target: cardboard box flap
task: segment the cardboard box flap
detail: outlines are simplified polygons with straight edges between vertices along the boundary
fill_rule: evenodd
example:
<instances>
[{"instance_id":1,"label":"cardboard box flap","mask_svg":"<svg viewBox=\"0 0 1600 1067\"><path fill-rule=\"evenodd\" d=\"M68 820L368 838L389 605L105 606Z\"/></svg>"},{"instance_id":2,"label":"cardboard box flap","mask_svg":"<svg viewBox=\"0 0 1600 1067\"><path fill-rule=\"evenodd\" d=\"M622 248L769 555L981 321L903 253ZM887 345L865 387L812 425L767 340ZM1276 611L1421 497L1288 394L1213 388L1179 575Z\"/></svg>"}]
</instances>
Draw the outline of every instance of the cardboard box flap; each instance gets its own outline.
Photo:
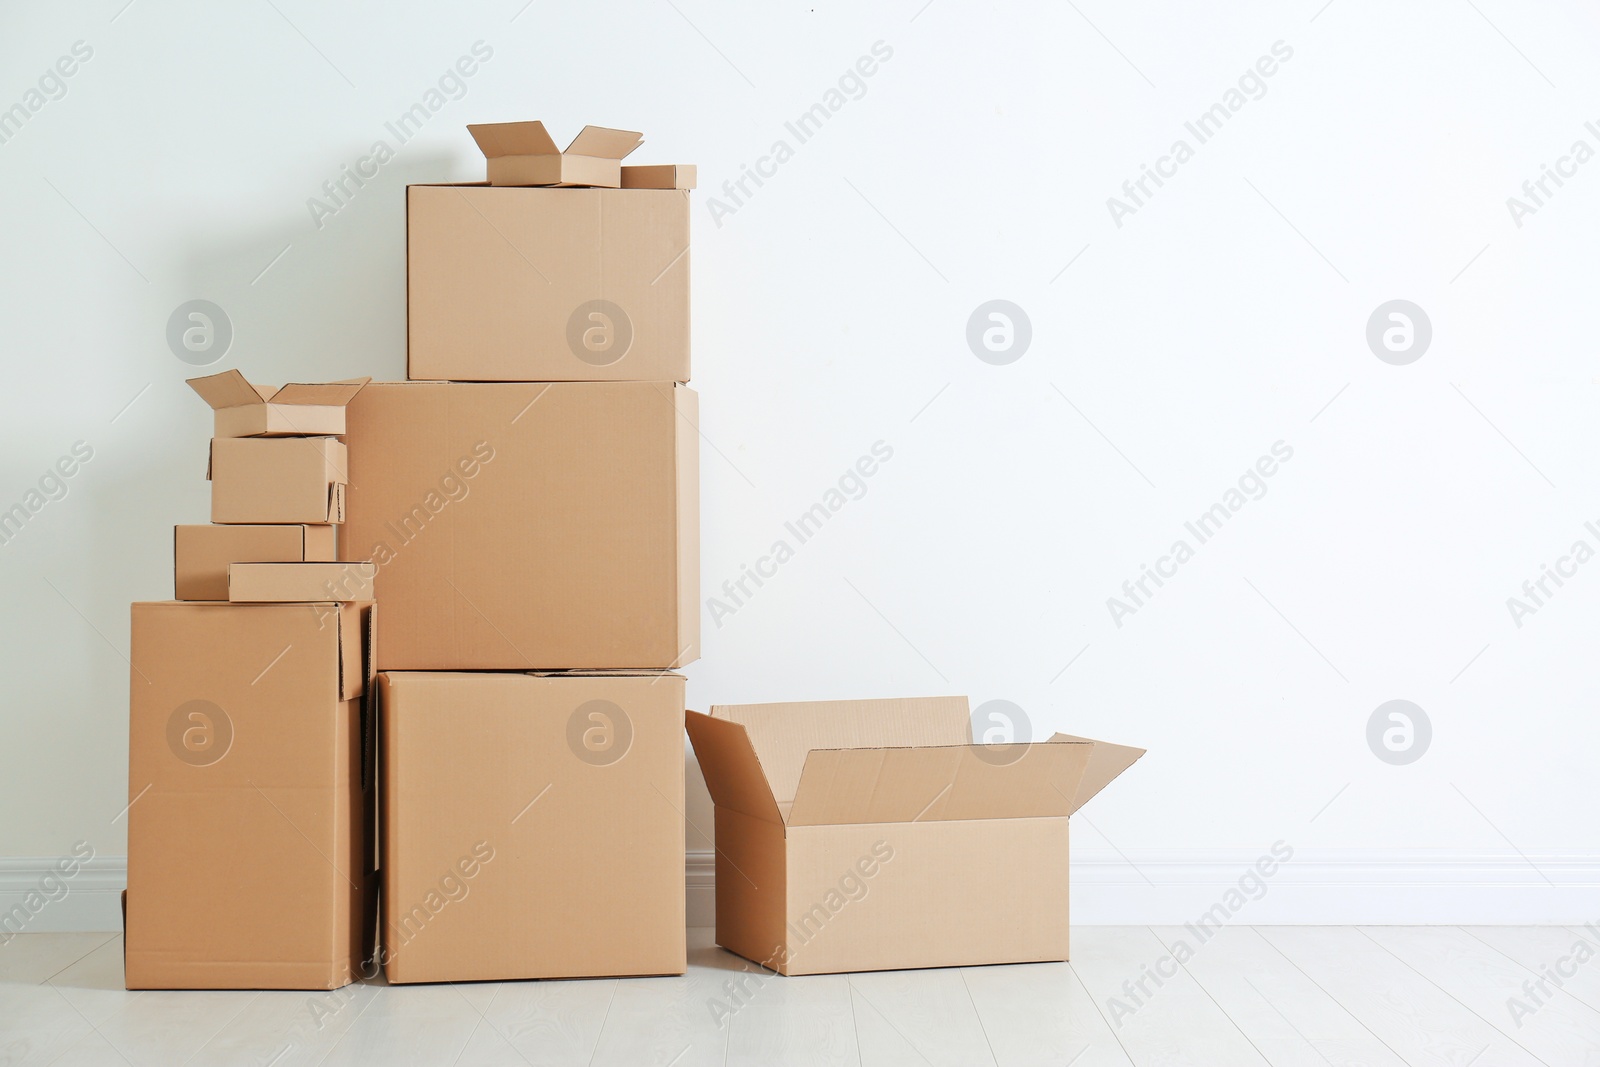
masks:
<instances>
[{"instance_id":1,"label":"cardboard box flap","mask_svg":"<svg viewBox=\"0 0 1600 1067\"><path fill-rule=\"evenodd\" d=\"M556 155L560 152L541 121L525 121L488 124L469 124L467 128L486 158L521 155Z\"/></svg>"},{"instance_id":2,"label":"cardboard box flap","mask_svg":"<svg viewBox=\"0 0 1600 1067\"><path fill-rule=\"evenodd\" d=\"M319 613L319 626L331 616L337 628L339 655L339 700L353 700L369 692L369 683L375 678L374 663L367 650L371 640L370 629L375 623L375 612L371 603L350 602L343 604L307 604L308 608Z\"/></svg>"},{"instance_id":3,"label":"cardboard box flap","mask_svg":"<svg viewBox=\"0 0 1600 1067\"><path fill-rule=\"evenodd\" d=\"M1108 743L1061 733L1057 733L1051 737L1050 742L1088 742L1093 748L1088 766L1078 786L1071 809L1074 813L1146 753L1145 749Z\"/></svg>"},{"instance_id":4,"label":"cardboard box flap","mask_svg":"<svg viewBox=\"0 0 1600 1067\"><path fill-rule=\"evenodd\" d=\"M686 713L686 728L714 803L756 819L779 825L783 822L760 760L743 724L690 711Z\"/></svg>"},{"instance_id":5,"label":"cardboard box flap","mask_svg":"<svg viewBox=\"0 0 1600 1067\"><path fill-rule=\"evenodd\" d=\"M774 799L781 806L793 801L808 754L814 749L867 748L967 745L972 739L967 697L961 696L712 706L710 715L744 725Z\"/></svg>"},{"instance_id":6,"label":"cardboard box flap","mask_svg":"<svg viewBox=\"0 0 1600 1067\"><path fill-rule=\"evenodd\" d=\"M586 125L568 147L563 154L621 160L642 145L642 133L620 130L590 125Z\"/></svg>"},{"instance_id":7,"label":"cardboard box flap","mask_svg":"<svg viewBox=\"0 0 1600 1067\"><path fill-rule=\"evenodd\" d=\"M311 384L286 384L271 396L271 403L304 406L324 406L345 407L363 387L371 381L370 376L329 383Z\"/></svg>"},{"instance_id":8,"label":"cardboard box flap","mask_svg":"<svg viewBox=\"0 0 1600 1067\"><path fill-rule=\"evenodd\" d=\"M249 382L239 370L235 369L212 375L187 380L187 384L214 410L262 403L270 400L270 394Z\"/></svg>"},{"instance_id":9,"label":"cardboard box flap","mask_svg":"<svg viewBox=\"0 0 1600 1067\"><path fill-rule=\"evenodd\" d=\"M1037 744L945 746L816 750L809 754L789 816L789 826L1050 817L1068 816L1095 747L1092 742L1051 742Z\"/></svg>"}]
</instances>

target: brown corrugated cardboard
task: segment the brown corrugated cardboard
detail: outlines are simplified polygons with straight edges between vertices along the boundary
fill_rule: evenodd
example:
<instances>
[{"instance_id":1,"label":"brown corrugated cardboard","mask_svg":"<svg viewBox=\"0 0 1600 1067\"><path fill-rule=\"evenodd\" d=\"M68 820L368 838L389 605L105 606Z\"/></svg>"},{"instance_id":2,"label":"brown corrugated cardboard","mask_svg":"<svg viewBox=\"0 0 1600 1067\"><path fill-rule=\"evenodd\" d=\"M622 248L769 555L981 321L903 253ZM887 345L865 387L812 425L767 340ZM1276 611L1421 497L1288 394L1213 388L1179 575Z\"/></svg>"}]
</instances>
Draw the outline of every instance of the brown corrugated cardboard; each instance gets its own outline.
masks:
<instances>
[{"instance_id":1,"label":"brown corrugated cardboard","mask_svg":"<svg viewBox=\"0 0 1600 1067\"><path fill-rule=\"evenodd\" d=\"M717 944L786 975L886 969L1067 960L1069 953L1068 894L1068 816L1142 755L1144 750L1060 734L1032 745L973 745L966 697L715 706L710 715L688 712L686 725L715 806Z\"/></svg>"},{"instance_id":2,"label":"brown corrugated cardboard","mask_svg":"<svg viewBox=\"0 0 1600 1067\"><path fill-rule=\"evenodd\" d=\"M349 401L370 379L362 378L323 384L290 384L275 390L249 383L239 371L232 370L187 381L215 412L215 437L295 436L342 435L345 427L344 410Z\"/></svg>"},{"instance_id":3,"label":"brown corrugated cardboard","mask_svg":"<svg viewBox=\"0 0 1600 1067\"><path fill-rule=\"evenodd\" d=\"M642 143L641 133L586 125L564 152L558 149L541 121L523 121L502 123L469 125L468 130L487 159L487 180L492 186L586 186L616 188L621 184L621 161Z\"/></svg>"},{"instance_id":4,"label":"brown corrugated cardboard","mask_svg":"<svg viewBox=\"0 0 1600 1067\"><path fill-rule=\"evenodd\" d=\"M174 543L175 599L187 601L224 601L228 599L228 564L235 562L286 562L333 561L337 559L337 525L222 525L176 525Z\"/></svg>"},{"instance_id":5,"label":"brown corrugated cardboard","mask_svg":"<svg viewBox=\"0 0 1600 1067\"><path fill-rule=\"evenodd\" d=\"M345 558L377 563L376 596L385 609L378 650L379 670L579 668L588 667L671 668L698 658L698 449L696 394L685 386L659 382L526 384L380 383L367 387L349 407L350 511L340 550Z\"/></svg>"},{"instance_id":6,"label":"brown corrugated cardboard","mask_svg":"<svg viewBox=\"0 0 1600 1067\"><path fill-rule=\"evenodd\" d=\"M373 773L365 695L370 689L372 605L240 605L167 602L133 604L125 967L127 988L335 988L354 980L371 950Z\"/></svg>"},{"instance_id":7,"label":"brown corrugated cardboard","mask_svg":"<svg viewBox=\"0 0 1600 1067\"><path fill-rule=\"evenodd\" d=\"M372 599L376 567L370 562L242 562L228 565L228 601L238 603L294 603L359 601Z\"/></svg>"},{"instance_id":8,"label":"brown corrugated cardboard","mask_svg":"<svg viewBox=\"0 0 1600 1067\"><path fill-rule=\"evenodd\" d=\"M690 373L689 193L682 189L591 189L495 188L479 185L414 185L407 189L408 375L413 380L496 381L688 381Z\"/></svg>"},{"instance_id":9,"label":"brown corrugated cardboard","mask_svg":"<svg viewBox=\"0 0 1600 1067\"><path fill-rule=\"evenodd\" d=\"M606 671L544 674L387 672L379 676L383 758L383 961L387 978L394 983L683 973L686 967L682 732L685 682L677 674Z\"/></svg>"},{"instance_id":10,"label":"brown corrugated cardboard","mask_svg":"<svg viewBox=\"0 0 1600 1067\"><path fill-rule=\"evenodd\" d=\"M219 523L264 524L319 524L343 522L348 465L346 445L336 437L252 437L212 439L208 476L212 484L212 522Z\"/></svg>"},{"instance_id":11,"label":"brown corrugated cardboard","mask_svg":"<svg viewBox=\"0 0 1600 1067\"><path fill-rule=\"evenodd\" d=\"M668 189L691 190L697 186L697 168L693 165L649 165L645 166L622 166L621 171L621 189Z\"/></svg>"}]
</instances>

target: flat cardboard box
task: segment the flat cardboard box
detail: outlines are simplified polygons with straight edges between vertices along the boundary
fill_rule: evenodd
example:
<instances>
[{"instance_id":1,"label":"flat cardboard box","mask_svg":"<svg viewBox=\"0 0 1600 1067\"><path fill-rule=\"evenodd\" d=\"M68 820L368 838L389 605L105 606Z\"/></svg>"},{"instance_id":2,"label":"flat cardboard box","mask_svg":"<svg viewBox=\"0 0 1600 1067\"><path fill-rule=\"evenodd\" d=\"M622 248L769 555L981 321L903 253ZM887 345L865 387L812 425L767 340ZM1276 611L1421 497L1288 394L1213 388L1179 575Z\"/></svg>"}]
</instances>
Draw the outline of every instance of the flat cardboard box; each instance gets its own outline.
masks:
<instances>
[{"instance_id":1,"label":"flat cardboard box","mask_svg":"<svg viewBox=\"0 0 1600 1067\"><path fill-rule=\"evenodd\" d=\"M541 121L523 121L502 123L468 125L468 130L487 159L487 180L492 186L585 186L619 188L622 176L621 160L643 143L641 133L586 125L565 151L559 150Z\"/></svg>"},{"instance_id":2,"label":"flat cardboard box","mask_svg":"<svg viewBox=\"0 0 1600 1067\"><path fill-rule=\"evenodd\" d=\"M407 189L408 377L414 380L469 381L687 381L690 375L689 192L681 189L496 188L480 185L413 185Z\"/></svg>"},{"instance_id":3,"label":"flat cardboard box","mask_svg":"<svg viewBox=\"0 0 1600 1067\"><path fill-rule=\"evenodd\" d=\"M390 983L680 974L686 970L683 752L684 680L674 673L578 672L545 674L392 672L379 675L383 757L383 959Z\"/></svg>"},{"instance_id":4,"label":"flat cardboard box","mask_svg":"<svg viewBox=\"0 0 1600 1067\"><path fill-rule=\"evenodd\" d=\"M342 556L378 565L375 594L385 610L378 651L379 670L628 668L667 669L690 663L699 655L698 447L696 394L686 386L661 382L516 384L380 383L367 387L349 407L350 492Z\"/></svg>"},{"instance_id":5,"label":"flat cardboard box","mask_svg":"<svg viewBox=\"0 0 1600 1067\"><path fill-rule=\"evenodd\" d=\"M372 599L376 567L369 562L245 562L230 564L228 568L228 601L236 603L293 603L363 601Z\"/></svg>"},{"instance_id":6,"label":"flat cardboard box","mask_svg":"<svg viewBox=\"0 0 1600 1067\"><path fill-rule=\"evenodd\" d=\"M1143 750L1059 734L1032 745L973 745L966 697L715 706L710 715L688 712L687 728L715 806L717 944L784 975L1067 960L1069 956L1068 889L1068 816L1141 756Z\"/></svg>"},{"instance_id":7,"label":"flat cardboard box","mask_svg":"<svg viewBox=\"0 0 1600 1067\"><path fill-rule=\"evenodd\" d=\"M214 411L215 437L342 435L345 427L344 410L349 401L370 379L364 378L321 384L289 384L275 390L249 383L239 371L232 370L187 381Z\"/></svg>"},{"instance_id":8,"label":"flat cardboard box","mask_svg":"<svg viewBox=\"0 0 1600 1067\"><path fill-rule=\"evenodd\" d=\"M372 605L239 605L169 602L132 605L130 742L125 970L128 989L332 989L353 981L372 951L374 768L364 696L371 690Z\"/></svg>"},{"instance_id":9,"label":"flat cardboard box","mask_svg":"<svg viewBox=\"0 0 1600 1067\"><path fill-rule=\"evenodd\" d=\"M212 522L217 523L262 524L320 524L343 523L349 455L343 442L333 436L315 437L213 438L207 475L212 484Z\"/></svg>"},{"instance_id":10,"label":"flat cardboard box","mask_svg":"<svg viewBox=\"0 0 1600 1067\"><path fill-rule=\"evenodd\" d=\"M325 525L179 525L175 527L174 544L175 599L185 601L224 601L228 599L228 564L236 562L290 562L333 561L337 559L337 526Z\"/></svg>"},{"instance_id":11,"label":"flat cardboard box","mask_svg":"<svg viewBox=\"0 0 1600 1067\"><path fill-rule=\"evenodd\" d=\"M668 189L691 190L697 186L697 168L693 165L646 165L642 166L622 166L621 171L621 189Z\"/></svg>"}]
</instances>

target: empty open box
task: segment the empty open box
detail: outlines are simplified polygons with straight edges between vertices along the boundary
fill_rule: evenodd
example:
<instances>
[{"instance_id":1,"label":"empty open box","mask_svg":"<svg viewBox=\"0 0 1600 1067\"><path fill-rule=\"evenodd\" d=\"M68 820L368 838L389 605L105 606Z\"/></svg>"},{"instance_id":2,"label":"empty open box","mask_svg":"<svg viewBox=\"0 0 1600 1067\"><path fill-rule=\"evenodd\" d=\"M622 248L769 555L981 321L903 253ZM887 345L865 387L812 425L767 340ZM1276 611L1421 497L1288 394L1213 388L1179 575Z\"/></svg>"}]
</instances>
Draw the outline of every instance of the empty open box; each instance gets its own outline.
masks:
<instances>
[{"instance_id":1,"label":"empty open box","mask_svg":"<svg viewBox=\"0 0 1600 1067\"><path fill-rule=\"evenodd\" d=\"M522 121L471 125L467 128L487 159L487 178L491 186L587 186L621 188L621 160L643 143L641 133L586 125L565 151L559 149L541 121Z\"/></svg>"},{"instance_id":2,"label":"empty open box","mask_svg":"<svg viewBox=\"0 0 1600 1067\"><path fill-rule=\"evenodd\" d=\"M289 384L275 390L252 384L236 369L213 375L187 381L214 411L215 437L298 436L341 435L345 432L345 406L370 379L364 378L324 384Z\"/></svg>"},{"instance_id":3,"label":"empty open box","mask_svg":"<svg viewBox=\"0 0 1600 1067\"><path fill-rule=\"evenodd\" d=\"M688 731L715 805L717 944L785 975L1067 960L1069 955L1068 886L1068 817L1143 754L1143 750L1059 734L1044 743L974 746L966 697L715 706L709 715L688 713Z\"/></svg>"}]
</instances>

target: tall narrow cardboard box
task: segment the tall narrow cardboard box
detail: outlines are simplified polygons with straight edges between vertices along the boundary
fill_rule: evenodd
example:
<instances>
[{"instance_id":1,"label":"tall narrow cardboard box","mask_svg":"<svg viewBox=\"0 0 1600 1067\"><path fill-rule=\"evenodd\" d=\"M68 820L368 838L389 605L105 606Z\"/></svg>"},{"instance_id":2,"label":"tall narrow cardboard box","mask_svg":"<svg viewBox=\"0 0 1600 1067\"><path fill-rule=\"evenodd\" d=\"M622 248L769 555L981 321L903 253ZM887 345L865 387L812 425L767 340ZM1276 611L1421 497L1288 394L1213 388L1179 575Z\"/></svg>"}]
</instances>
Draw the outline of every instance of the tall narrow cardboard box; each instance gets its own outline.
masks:
<instances>
[{"instance_id":1,"label":"tall narrow cardboard box","mask_svg":"<svg viewBox=\"0 0 1600 1067\"><path fill-rule=\"evenodd\" d=\"M370 951L375 884L371 832L374 808L371 720L364 702L371 684L371 603L242 605L168 602L132 605L128 892L126 903L125 971L128 989L330 989L354 981Z\"/></svg>"}]
</instances>

